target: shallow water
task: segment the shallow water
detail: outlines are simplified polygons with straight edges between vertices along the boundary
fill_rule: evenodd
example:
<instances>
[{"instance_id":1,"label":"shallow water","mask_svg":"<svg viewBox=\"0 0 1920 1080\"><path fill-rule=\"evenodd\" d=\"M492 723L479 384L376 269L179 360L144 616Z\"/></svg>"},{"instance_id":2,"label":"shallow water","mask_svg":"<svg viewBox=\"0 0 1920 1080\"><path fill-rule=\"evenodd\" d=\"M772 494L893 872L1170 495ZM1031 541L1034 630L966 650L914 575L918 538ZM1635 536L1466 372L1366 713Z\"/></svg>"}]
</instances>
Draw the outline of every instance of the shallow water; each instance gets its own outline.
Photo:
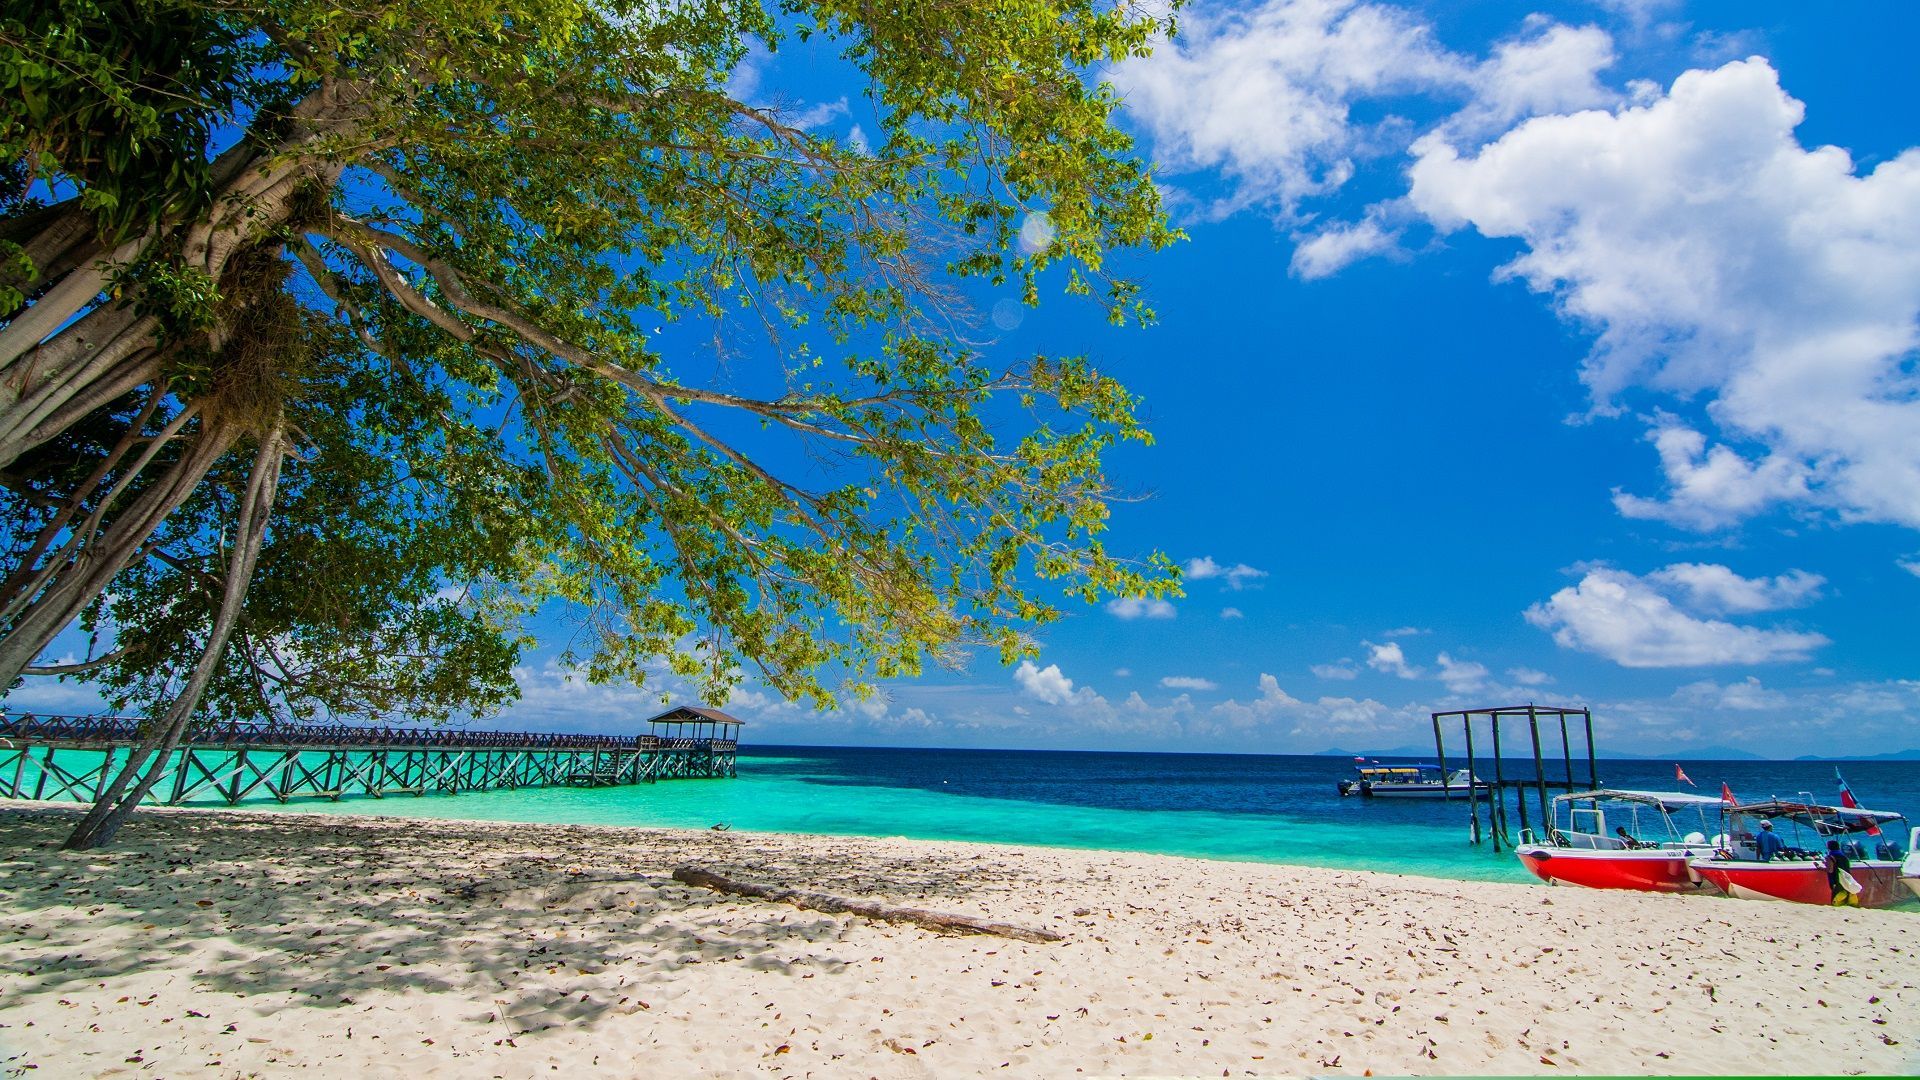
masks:
<instances>
[{"instance_id":1,"label":"shallow water","mask_svg":"<svg viewBox=\"0 0 1920 1080\"><path fill-rule=\"evenodd\" d=\"M294 801L248 800L248 808L530 822L701 828L723 822L738 830L889 836L1118 850L1393 871L1462 879L1530 880L1510 854L1470 845L1465 802L1411 802L1339 797L1334 784L1352 769L1348 759L1323 757L856 748L759 747L742 750L739 778L592 789L550 788L460 794ZM1688 762L1683 763L1703 794L1717 794L1723 781L1744 799L1807 793L1819 801L1838 801L1833 764L1812 762ZM1856 795L1869 807L1920 813L1920 762L1863 762L1842 765ZM1612 760L1599 763L1599 779L1610 786L1673 790L1673 763ZM1508 824L1517 833L1519 814L1510 807ZM1508 763L1508 777L1532 766ZM1585 762L1576 763L1576 778L1585 781Z\"/></svg>"}]
</instances>

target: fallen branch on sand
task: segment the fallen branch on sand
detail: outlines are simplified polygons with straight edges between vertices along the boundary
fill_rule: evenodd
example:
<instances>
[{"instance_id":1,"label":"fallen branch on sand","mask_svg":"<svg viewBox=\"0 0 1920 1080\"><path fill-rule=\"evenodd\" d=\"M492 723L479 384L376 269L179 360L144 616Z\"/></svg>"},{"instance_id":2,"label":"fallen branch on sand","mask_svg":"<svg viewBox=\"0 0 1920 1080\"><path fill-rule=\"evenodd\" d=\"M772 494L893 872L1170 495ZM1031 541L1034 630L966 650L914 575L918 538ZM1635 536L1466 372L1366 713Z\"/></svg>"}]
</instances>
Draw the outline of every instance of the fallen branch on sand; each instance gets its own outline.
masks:
<instances>
[{"instance_id":1,"label":"fallen branch on sand","mask_svg":"<svg viewBox=\"0 0 1920 1080\"><path fill-rule=\"evenodd\" d=\"M1063 941L1063 935L1049 931L978 919L963 915L892 906L820 893L805 892L779 887L740 882L697 867L683 866L672 871L674 880L728 894L789 904L800 908L830 913L847 913L878 920L910 923L935 931L986 934L1039 943Z\"/></svg>"}]
</instances>

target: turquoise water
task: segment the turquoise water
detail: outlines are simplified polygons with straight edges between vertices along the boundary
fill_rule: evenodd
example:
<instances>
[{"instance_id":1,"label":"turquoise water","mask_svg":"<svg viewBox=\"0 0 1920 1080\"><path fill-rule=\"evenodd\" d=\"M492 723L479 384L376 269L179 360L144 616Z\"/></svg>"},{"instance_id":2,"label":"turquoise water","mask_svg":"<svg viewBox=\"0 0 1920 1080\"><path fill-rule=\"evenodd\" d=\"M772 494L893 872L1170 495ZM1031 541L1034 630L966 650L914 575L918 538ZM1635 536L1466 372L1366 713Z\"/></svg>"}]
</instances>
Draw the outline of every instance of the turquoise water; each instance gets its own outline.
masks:
<instances>
[{"instance_id":1,"label":"turquoise water","mask_svg":"<svg viewBox=\"0 0 1920 1080\"><path fill-rule=\"evenodd\" d=\"M906 837L1113 850L1394 871L1461 879L1531 881L1510 855L1467 843L1467 805L1340 798L1334 783L1351 768L1343 758L1312 757L824 748L762 748L742 753L739 777L596 789L559 788L342 800L246 801L244 807L274 810L552 823L698 828L724 823L736 830ZM1743 797L1810 795L1835 800L1832 764L1793 762L1687 762L1687 770L1711 794L1726 780ZM1846 764L1853 790L1870 806L1911 812L1920 808L1911 763ZM1672 789L1671 763L1602 761L1600 778L1613 786Z\"/></svg>"}]
</instances>

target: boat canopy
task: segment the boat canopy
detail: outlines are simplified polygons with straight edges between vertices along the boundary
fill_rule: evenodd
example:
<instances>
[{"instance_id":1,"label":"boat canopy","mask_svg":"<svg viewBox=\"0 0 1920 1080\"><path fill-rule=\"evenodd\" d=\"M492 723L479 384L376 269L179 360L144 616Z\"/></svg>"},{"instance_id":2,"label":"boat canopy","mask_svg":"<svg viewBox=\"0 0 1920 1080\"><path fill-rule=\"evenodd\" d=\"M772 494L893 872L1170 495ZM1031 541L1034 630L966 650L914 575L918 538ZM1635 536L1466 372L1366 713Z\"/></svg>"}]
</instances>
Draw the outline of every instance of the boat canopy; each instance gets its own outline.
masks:
<instances>
[{"instance_id":1,"label":"boat canopy","mask_svg":"<svg viewBox=\"0 0 1920 1080\"><path fill-rule=\"evenodd\" d=\"M1717 807L1722 805L1722 800L1717 797L1692 793L1647 791L1623 789L1599 789L1555 796L1555 802L1596 801L1614 801L1656 806L1667 812L1690 807Z\"/></svg>"},{"instance_id":2,"label":"boat canopy","mask_svg":"<svg viewBox=\"0 0 1920 1080\"><path fill-rule=\"evenodd\" d=\"M1414 775L1439 771L1439 766L1428 764L1382 766L1380 765L1369 765L1356 767L1358 772L1365 775Z\"/></svg>"},{"instance_id":3,"label":"boat canopy","mask_svg":"<svg viewBox=\"0 0 1920 1080\"><path fill-rule=\"evenodd\" d=\"M1903 813L1854 807L1842 807L1781 800L1769 800L1728 807L1727 814L1785 819L1810 826L1822 835L1864 832L1877 828L1880 824L1904 819Z\"/></svg>"}]
</instances>

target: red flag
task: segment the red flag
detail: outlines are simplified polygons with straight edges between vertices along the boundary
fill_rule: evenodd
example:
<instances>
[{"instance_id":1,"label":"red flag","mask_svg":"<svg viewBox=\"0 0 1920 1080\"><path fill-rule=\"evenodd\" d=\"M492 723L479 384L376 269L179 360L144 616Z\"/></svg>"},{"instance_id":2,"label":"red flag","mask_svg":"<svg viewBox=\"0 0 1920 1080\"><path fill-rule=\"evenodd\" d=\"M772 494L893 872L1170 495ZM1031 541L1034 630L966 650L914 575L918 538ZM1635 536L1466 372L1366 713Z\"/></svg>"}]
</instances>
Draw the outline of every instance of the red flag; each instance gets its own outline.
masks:
<instances>
[{"instance_id":1,"label":"red flag","mask_svg":"<svg viewBox=\"0 0 1920 1080\"><path fill-rule=\"evenodd\" d=\"M1676 763L1676 780L1680 782L1684 782L1690 786L1697 786L1684 771L1679 764Z\"/></svg>"},{"instance_id":2,"label":"red flag","mask_svg":"<svg viewBox=\"0 0 1920 1080\"><path fill-rule=\"evenodd\" d=\"M1860 805L1852 793L1844 778L1836 767L1836 778L1839 784L1841 803L1843 807L1851 809L1859 809ZM1882 834L1880 827L1870 822L1866 831L1869 836L1878 836Z\"/></svg>"},{"instance_id":3,"label":"red flag","mask_svg":"<svg viewBox=\"0 0 1920 1080\"><path fill-rule=\"evenodd\" d=\"M1727 784L1723 781L1721 795L1721 801L1725 804L1729 806L1737 805L1737 799Z\"/></svg>"}]
</instances>

